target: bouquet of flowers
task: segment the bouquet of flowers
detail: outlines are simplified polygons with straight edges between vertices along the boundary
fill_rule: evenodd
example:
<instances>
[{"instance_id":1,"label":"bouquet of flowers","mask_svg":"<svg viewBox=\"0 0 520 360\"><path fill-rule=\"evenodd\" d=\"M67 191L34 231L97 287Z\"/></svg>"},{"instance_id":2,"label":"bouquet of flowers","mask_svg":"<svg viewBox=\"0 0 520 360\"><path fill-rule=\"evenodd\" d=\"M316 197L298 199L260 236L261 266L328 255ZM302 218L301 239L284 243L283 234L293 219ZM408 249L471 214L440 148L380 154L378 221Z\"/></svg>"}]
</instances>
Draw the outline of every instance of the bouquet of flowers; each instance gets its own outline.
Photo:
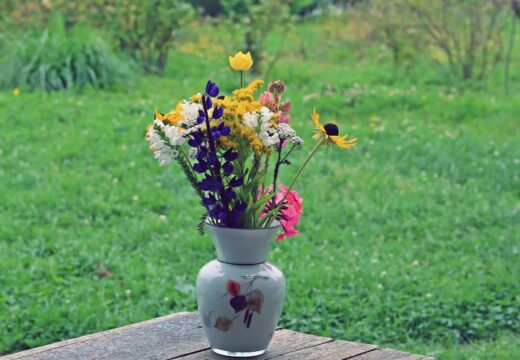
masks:
<instances>
[{"instance_id":1,"label":"bouquet of flowers","mask_svg":"<svg viewBox=\"0 0 520 360\"><path fill-rule=\"evenodd\" d=\"M314 137L316 143L288 186L278 183L282 166L289 163L289 158L293 151L305 143L291 126L291 101L281 101L287 86L281 81L270 81L267 92L262 92L257 100L254 95L265 83L261 80L255 80L243 87L243 71L249 70L253 63L250 53L239 52L228 60L232 69L240 72L240 88L233 91L232 96L222 95L216 83L208 80L204 92L188 99L179 101L174 109L166 114L156 111L153 123L147 127L146 139L156 159L162 167L176 161L198 196L204 209L199 229L203 229L204 220L215 226L234 228L258 228L269 227L275 221L279 221L283 230L276 240L299 234L296 228L302 212L302 199L292 187L310 160L322 145L335 145L344 149L352 149L358 140L347 135L340 136L338 127L333 121L322 125L315 110L311 114L316 133Z\"/></svg>"}]
</instances>

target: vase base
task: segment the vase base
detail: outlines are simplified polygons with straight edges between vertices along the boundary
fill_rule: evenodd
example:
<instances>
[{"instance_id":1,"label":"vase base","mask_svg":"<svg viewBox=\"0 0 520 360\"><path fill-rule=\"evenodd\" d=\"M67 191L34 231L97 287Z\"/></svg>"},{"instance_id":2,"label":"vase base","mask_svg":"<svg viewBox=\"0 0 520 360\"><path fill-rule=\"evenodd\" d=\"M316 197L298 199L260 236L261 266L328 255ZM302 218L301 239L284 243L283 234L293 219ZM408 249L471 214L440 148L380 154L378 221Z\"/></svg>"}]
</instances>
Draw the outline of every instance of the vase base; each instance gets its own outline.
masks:
<instances>
[{"instance_id":1,"label":"vase base","mask_svg":"<svg viewBox=\"0 0 520 360\"><path fill-rule=\"evenodd\" d=\"M263 350L251 352L237 352L229 351L213 348L212 347L213 352L217 353L217 354L226 356L231 357L252 357L261 355L267 350Z\"/></svg>"}]
</instances>

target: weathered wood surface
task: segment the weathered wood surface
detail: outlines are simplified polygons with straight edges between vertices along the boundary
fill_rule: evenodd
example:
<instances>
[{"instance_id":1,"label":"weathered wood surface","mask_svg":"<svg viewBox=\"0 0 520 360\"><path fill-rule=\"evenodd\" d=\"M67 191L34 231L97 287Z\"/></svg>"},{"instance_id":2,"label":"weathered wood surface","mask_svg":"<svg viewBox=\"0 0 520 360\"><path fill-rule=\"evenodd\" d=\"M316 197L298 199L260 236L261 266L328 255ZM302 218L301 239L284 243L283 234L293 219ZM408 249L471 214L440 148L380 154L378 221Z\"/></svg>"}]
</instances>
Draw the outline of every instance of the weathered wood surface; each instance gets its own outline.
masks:
<instances>
[{"instance_id":1,"label":"weathered wood surface","mask_svg":"<svg viewBox=\"0 0 520 360\"><path fill-rule=\"evenodd\" d=\"M10 355L0 358L2 360L96 360L107 359L142 360L146 359L167 360L229 359L212 352L204 335L198 314L194 312L188 313L184 312L170 315L128 326L60 342ZM298 359L335 360L351 359L356 360L390 360L394 359L405 360L435 360L432 358L389 349L381 349L375 345L363 344L305 334L285 329L278 329L265 354L254 358L256 360L274 359L279 360Z\"/></svg>"}]
</instances>

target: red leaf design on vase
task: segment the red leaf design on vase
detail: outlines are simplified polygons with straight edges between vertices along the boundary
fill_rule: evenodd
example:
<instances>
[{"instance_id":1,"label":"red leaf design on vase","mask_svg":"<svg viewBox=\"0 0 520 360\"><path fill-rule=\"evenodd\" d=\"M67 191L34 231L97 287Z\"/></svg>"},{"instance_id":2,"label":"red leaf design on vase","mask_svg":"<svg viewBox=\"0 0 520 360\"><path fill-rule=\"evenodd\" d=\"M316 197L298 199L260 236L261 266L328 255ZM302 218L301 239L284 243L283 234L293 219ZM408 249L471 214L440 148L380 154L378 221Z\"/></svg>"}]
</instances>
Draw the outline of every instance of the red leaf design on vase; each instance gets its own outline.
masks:
<instances>
[{"instance_id":1,"label":"red leaf design on vase","mask_svg":"<svg viewBox=\"0 0 520 360\"><path fill-rule=\"evenodd\" d=\"M236 296L240 294L240 283L236 282L238 281L228 280L227 285L227 292L232 296Z\"/></svg>"}]
</instances>

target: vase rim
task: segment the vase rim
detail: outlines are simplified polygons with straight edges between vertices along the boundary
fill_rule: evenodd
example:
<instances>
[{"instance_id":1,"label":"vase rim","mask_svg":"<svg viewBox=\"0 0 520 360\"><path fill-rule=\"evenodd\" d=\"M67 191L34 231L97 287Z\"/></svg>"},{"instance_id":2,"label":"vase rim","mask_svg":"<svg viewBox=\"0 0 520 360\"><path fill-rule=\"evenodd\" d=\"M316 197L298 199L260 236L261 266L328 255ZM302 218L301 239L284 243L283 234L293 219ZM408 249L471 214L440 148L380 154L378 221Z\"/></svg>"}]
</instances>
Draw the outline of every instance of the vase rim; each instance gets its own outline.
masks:
<instances>
[{"instance_id":1,"label":"vase rim","mask_svg":"<svg viewBox=\"0 0 520 360\"><path fill-rule=\"evenodd\" d=\"M242 230L253 231L266 230L270 230L281 227L281 222L277 220L273 222L272 226L268 227L248 228L243 228L225 227L217 226L213 224L209 223L208 219L207 219L203 221L205 225L206 226L218 229Z\"/></svg>"}]
</instances>

